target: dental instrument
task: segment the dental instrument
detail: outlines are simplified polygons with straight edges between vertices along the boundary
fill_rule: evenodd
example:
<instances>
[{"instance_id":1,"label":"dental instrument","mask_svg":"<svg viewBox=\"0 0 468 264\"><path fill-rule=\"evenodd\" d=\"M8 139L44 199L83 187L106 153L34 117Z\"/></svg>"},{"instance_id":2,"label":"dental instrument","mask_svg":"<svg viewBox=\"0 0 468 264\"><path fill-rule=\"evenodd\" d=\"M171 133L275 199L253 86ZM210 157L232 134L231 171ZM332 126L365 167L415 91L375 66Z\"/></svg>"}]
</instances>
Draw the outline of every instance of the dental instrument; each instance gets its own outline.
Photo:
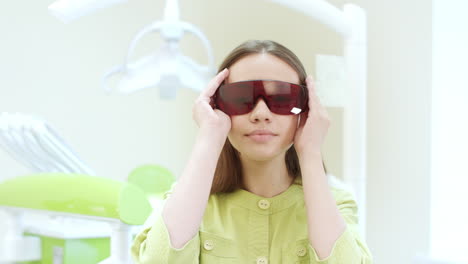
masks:
<instances>
[{"instance_id":1,"label":"dental instrument","mask_svg":"<svg viewBox=\"0 0 468 264\"><path fill-rule=\"evenodd\" d=\"M38 142L43 148L47 152L57 160L59 160L70 168L70 172L75 173L82 173L90 175L95 175L95 172L92 170L77 157L76 153L73 152L70 147L68 147L62 139L54 136L50 133L51 129L45 126L44 122L35 121L31 123L31 128L33 129L35 137Z\"/></svg>"},{"instance_id":2,"label":"dental instrument","mask_svg":"<svg viewBox=\"0 0 468 264\"><path fill-rule=\"evenodd\" d=\"M9 149L15 152L15 156L21 158L21 162L29 167L33 168L33 170L37 172L41 172L45 170L48 170L47 167L42 164L39 164L31 154L25 149L24 144L19 135L16 134L11 128L11 124L15 122L13 116L5 113L0 116L0 127L1 131L0 131L5 143L8 145Z\"/></svg>"},{"instance_id":3,"label":"dental instrument","mask_svg":"<svg viewBox=\"0 0 468 264\"><path fill-rule=\"evenodd\" d=\"M62 155L58 157L67 158L66 163L74 165L72 166L77 168L73 171L76 173L82 173L90 175L95 175L95 172L85 163L79 157L79 156L75 150L58 134L57 129L43 119L39 118L33 118L29 123L29 127L35 134L36 139L39 140L44 137L46 142L50 142Z\"/></svg>"},{"instance_id":4,"label":"dental instrument","mask_svg":"<svg viewBox=\"0 0 468 264\"><path fill-rule=\"evenodd\" d=\"M40 172L41 170L28 161L27 161L16 151L15 147L11 145L11 140L9 137L2 128L2 124L0 121L0 147L4 149L11 156L17 161L27 167L33 172Z\"/></svg>"},{"instance_id":5,"label":"dental instrument","mask_svg":"<svg viewBox=\"0 0 468 264\"><path fill-rule=\"evenodd\" d=\"M25 116L21 116L22 120L16 119L16 129L18 134L22 135L23 140L25 141L25 145L26 149L40 164L49 165L48 170L43 172L66 172L71 173L72 171L68 166L57 161L52 157L44 152L43 148L37 143L33 133L28 129L28 124L29 126L30 120ZM15 129L14 125L11 129Z\"/></svg>"},{"instance_id":6,"label":"dental instrument","mask_svg":"<svg viewBox=\"0 0 468 264\"><path fill-rule=\"evenodd\" d=\"M18 113L13 114L3 113L0 116L0 132L1 146L16 159L35 172L53 172L76 173L82 173L95 176L95 172L80 159L76 153L70 147L47 122L39 118L25 115Z\"/></svg>"}]
</instances>

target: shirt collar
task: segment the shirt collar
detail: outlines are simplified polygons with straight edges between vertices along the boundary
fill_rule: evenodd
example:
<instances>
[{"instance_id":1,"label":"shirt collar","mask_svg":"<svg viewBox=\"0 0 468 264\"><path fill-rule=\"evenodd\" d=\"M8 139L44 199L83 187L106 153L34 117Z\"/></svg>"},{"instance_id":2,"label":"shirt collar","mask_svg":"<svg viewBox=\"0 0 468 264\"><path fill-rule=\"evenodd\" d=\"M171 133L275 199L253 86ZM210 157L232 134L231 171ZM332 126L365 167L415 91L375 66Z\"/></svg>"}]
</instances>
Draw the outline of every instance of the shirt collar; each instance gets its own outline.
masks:
<instances>
[{"instance_id":1,"label":"shirt collar","mask_svg":"<svg viewBox=\"0 0 468 264\"><path fill-rule=\"evenodd\" d=\"M247 209L252 210L260 214L266 215L275 213L282 210L290 207L298 203L302 200L303 202L303 194L302 181L300 177L297 177L293 183L289 186L287 190L273 197L269 198L263 197L255 194L243 189L238 189L233 192L227 193L223 193L220 195L224 196L227 201L231 203Z\"/></svg>"}]
</instances>

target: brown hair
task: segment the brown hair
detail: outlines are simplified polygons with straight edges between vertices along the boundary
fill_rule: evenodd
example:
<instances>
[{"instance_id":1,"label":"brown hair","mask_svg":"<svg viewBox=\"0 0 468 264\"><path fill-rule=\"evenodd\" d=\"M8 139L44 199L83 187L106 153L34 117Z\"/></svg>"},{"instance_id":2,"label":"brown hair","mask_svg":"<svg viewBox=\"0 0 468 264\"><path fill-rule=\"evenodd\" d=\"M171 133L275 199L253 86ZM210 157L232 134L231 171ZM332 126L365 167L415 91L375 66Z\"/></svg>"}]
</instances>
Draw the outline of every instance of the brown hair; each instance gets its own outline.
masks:
<instances>
[{"instance_id":1,"label":"brown hair","mask_svg":"<svg viewBox=\"0 0 468 264\"><path fill-rule=\"evenodd\" d=\"M266 53L275 56L290 65L298 74L301 85L306 85L305 81L307 76L304 66L296 55L290 50L277 42L269 40L249 40L241 44L231 51L218 68L218 73L224 69L229 67L242 58L253 54ZM238 151L232 145L228 139L226 139L218 161L214 176L213 182L210 194L221 192L230 192L234 191L242 186L242 165L240 161ZM298 157L293 144L287 151L285 157L286 166L289 174L295 179L302 176ZM325 165L322 161L326 173L327 171Z\"/></svg>"}]
</instances>

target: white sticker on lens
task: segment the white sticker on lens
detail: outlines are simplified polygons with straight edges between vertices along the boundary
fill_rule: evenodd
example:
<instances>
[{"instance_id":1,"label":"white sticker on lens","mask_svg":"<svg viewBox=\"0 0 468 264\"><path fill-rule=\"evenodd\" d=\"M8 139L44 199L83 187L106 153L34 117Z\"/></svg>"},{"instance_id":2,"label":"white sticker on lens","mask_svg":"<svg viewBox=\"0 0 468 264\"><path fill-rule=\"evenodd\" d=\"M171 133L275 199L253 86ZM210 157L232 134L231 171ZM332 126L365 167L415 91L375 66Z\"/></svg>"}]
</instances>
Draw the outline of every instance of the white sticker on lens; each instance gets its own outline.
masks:
<instances>
[{"instance_id":1,"label":"white sticker on lens","mask_svg":"<svg viewBox=\"0 0 468 264\"><path fill-rule=\"evenodd\" d=\"M301 112L302 110L298 108L294 107L292 107L294 108L290 110L293 114L297 114Z\"/></svg>"}]
</instances>

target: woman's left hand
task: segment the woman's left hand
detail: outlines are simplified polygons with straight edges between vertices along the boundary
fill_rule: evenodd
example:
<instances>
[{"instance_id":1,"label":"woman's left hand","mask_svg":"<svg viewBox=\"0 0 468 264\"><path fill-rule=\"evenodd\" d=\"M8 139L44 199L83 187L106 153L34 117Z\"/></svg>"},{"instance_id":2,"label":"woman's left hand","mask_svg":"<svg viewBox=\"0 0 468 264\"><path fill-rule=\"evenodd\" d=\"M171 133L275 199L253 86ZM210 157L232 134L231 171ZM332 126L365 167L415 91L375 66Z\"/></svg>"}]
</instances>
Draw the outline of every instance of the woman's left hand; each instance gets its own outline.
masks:
<instances>
[{"instance_id":1,"label":"woman's left hand","mask_svg":"<svg viewBox=\"0 0 468 264\"><path fill-rule=\"evenodd\" d=\"M313 154L321 152L321 147L324 141L331 123L326 108L322 106L316 93L315 84L313 78L309 75L306 79L309 97L308 104L309 110L300 114L300 124L296 131L294 139L294 146L298 155L302 155L305 153L309 153Z\"/></svg>"}]
</instances>

